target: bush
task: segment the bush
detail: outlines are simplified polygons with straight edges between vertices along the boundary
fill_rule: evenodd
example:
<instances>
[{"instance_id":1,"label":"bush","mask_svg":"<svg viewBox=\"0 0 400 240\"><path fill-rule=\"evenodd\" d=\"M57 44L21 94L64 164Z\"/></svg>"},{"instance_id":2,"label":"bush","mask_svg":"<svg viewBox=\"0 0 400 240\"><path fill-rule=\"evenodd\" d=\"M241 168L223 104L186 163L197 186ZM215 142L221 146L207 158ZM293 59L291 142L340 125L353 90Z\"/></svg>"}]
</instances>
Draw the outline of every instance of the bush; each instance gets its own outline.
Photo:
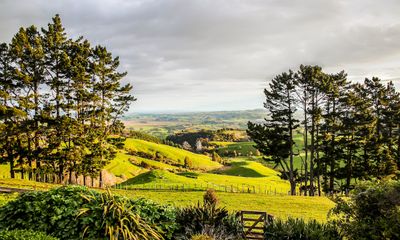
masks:
<instances>
[{"instance_id":1,"label":"bush","mask_svg":"<svg viewBox=\"0 0 400 240\"><path fill-rule=\"evenodd\" d=\"M148 224L152 224L166 239L171 239L174 232L178 229L178 225L176 222L176 209L170 206L161 206L151 201L142 198L140 199L130 199L130 204L132 208L132 211L138 213Z\"/></svg>"},{"instance_id":2,"label":"bush","mask_svg":"<svg viewBox=\"0 0 400 240\"><path fill-rule=\"evenodd\" d=\"M184 168L191 169L189 168L193 168L193 164L192 160L188 157L186 156L184 159Z\"/></svg>"},{"instance_id":3,"label":"bush","mask_svg":"<svg viewBox=\"0 0 400 240\"><path fill-rule=\"evenodd\" d=\"M203 197L204 205L217 205L219 200L218 199L214 189L207 189L207 190Z\"/></svg>"},{"instance_id":4,"label":"bush","mask_svg":"<svg viewBox=\"0 0 400 240\"><path fill-rule=\"evenodd\" d=\"M80 239L80 235L84 228L76 218L78 210L83 204L83 199L80 195L89 194L97 194L83 187L73 186L75 187L63 187L50 190L47 192L27 192L22 194L16 199L8 203L0 208L0 229L26 229L44 232L61 239Z\"/></svg>"},{"instance_id":5,"label":"bush","mask_svg":"<svg viewBox=\"0 0 400 240\"><path fill-rule=\"evenodd\" d=\"M69 186L50 190L46 192L29 192L21 194L17 199L9 202L0 209L0 229L27 229L44 232L60 239L82 239L83 232L88 236L101 236L95 234L101 234L105 238L105 229L99 231L101 222L110 225L115 220L107 216L107 223L100 212L99 206L108 207L119 212L119 216L126 216L132 220L136 219L140 222L141 226L147 225L154 226L154 230L167 238L171 237L173 232L178 228L175 219L175 210L167 206L161 206L146 200L132 200L121 197L110 197L105 199L104 194L89 190L85 187L73 186ZM88 209L84 212L82 211L80 216L78 217L80 209ZM125 224L134 229L130 223ZM116 204L112 208L111 203ZM140 220L138 220L137 215L140 216ZM89 202L88 198L92 198Z\"/></svg>"},{"instance_id":6,"label":"bush","mask_svg":"<svg viewBox=\"0 0 400 240\"><path fill-rule=\"evenodd\" d=\"M333 224L329 223L325 224L319 223L314 220L306 222L302 219L296 219L290 218L286 220L279 219L274 221L270 224L266 226L265 233L265 239L278 240L284 239L289 240L338 240L343 239L340 235L337 227Z\"/></svg>"},{"instance_id":7,"label":"bush","mask_svg":"<svg viewBox=\"0 0 400 240\"><path fill-rule=\"evenodd\" d=\"M189 239L197 234L210 236L213 239L219 240L242 239L243 233L243 229L239 220L238 215L229 215L227 209L217 207L216 202L208 202L209 193L204 195L205 204L201 205L199 202L196 206L191 206L178 210L177 217L177 222L179 226L178 230L176 232L176 237L179 239Z\"/></svg>"},{"instance_id":8,"label":"bush","mask_svg":"<svg viewBox=\"0 0 400 240\"><path fill-rule=\"evenodd\" d=\"M152 239L156 240L161 239L161 235L148 224L136 213L132 209L126 198L112 195L109 189L107 192L100 195L83 196L86 201L84 207L80 209L79 219L85 227L82 238L95 239L102 239L105 237L110 240L127 239L141 239L145 240Z\"/></svg>"},{"instance_id":9,"label":"bush","mask_svg":"<svg viewBox=\"0 0 400 240\"><path fill-rule=\"evenodd\" d=\"M28 230L9 230L11 231L3 230L5 231L0 231L0 239L3 240L56 240L58 239L51 236L49 236L41 232L37 232Z\"/></svg>"},{"instance_id":10,"label":"bush","mask_svg":"<svg viewBox=\"0 0 400 240\"><path fill-rule=\"evenodd\" d=\"M350 239L400 239L400 181L390 181L388 182L366 182L356 186L356 188L350 193L350 199L343 199L339 198L335 199L337 206L329 213L337 219L337 224L341 226L346 236Z\"/></svg>"}]
</instances>

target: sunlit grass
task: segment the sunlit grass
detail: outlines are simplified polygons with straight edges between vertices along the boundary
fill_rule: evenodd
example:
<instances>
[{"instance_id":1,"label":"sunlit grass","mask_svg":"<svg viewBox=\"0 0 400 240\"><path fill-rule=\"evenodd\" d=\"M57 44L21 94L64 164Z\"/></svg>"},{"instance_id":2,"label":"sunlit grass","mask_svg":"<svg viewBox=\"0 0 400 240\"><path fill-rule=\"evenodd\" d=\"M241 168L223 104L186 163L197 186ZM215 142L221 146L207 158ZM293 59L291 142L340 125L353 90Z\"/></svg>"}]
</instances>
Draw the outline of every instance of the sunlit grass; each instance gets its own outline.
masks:
<instances>
[{"instance_id":1,"label":"sunlit grass","mask_svg":"<svg viewBox=\"0 0 400 240\"><path fill-rule=\"evenodd\" d=\"M194 168L209 170L221 167L221 164L211 161L211 158L201 154L196 154L188 151L163 144L159 144L142 140L129 138L125 142L125 148L133 148L137 150L137 151L141 151L150 153L159 152L167 158L180 164L183 165L185 157L188 157L191 161Z\"/></svg>"},{"instance_id":2,"label":"sunlit grass","mask_svg":"<svg viewBox=\"0 0 400 240\"><path fill-rule=\"evenodd\" d=\"M325 197L309 197L301 196L273 195L242 193L232 193L216 192L220 202L220 206L225 206L229 211L250 210L255 210L264 211L278 218L296 217L306 219L315 219L319 221L326 221L327 213L334 205L332 201ZM175 206L185 206L197 203L202 200L203 191L193 191L189 192L175 191L161 191L139 190L127 190L113 189L114 193L126 196L130 198L145 198L163 204L169 204ZM0 179L0 186L30 189L43 190L61 186L62 185L56 184L40 183L26 180L6 179ZM18 194L0 195L0 205L15 198Z\"/></svg>"}]
</instances>

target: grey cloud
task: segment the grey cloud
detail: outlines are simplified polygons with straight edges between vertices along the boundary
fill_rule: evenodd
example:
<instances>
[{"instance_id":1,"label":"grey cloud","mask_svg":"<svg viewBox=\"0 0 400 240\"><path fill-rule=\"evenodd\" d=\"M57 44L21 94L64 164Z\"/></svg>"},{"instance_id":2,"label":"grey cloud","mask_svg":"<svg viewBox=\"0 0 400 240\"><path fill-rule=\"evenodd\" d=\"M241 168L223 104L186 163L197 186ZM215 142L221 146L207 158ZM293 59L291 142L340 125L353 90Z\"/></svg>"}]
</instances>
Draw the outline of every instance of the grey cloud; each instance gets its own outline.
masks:
<instances>
[{"instance_id":1,"label":"grey cloud","mask_svg":"<svg viewBox=\"0 0 400 240\"><path fill-rule=\"evenodd\" d=\"M375 74L384 78L398 78L400 74L399 60L400 54L400 2L393 0L376 1L372 0L333 1L313 0L302 1L292 0L249 1L231 0L167 0L130 1L126 0L104 1L46 1L42 0L28 1L6 1L0 2L0 41L8 41L20 26L30 25L45 26L54 14L60 13L67 31L72 37L83 35L93 43L105 45L116 55L121 57L121 69L129 72L125 80L134 84L134 93L138 98L131 111L172 110L209 110L257 108L262 106L262 88L266 86L266 80L289 68L297 68L300 63L321 65L328 71L337 71L345 69L352 80L359 80Z\"/></svg>"}]
</instances>

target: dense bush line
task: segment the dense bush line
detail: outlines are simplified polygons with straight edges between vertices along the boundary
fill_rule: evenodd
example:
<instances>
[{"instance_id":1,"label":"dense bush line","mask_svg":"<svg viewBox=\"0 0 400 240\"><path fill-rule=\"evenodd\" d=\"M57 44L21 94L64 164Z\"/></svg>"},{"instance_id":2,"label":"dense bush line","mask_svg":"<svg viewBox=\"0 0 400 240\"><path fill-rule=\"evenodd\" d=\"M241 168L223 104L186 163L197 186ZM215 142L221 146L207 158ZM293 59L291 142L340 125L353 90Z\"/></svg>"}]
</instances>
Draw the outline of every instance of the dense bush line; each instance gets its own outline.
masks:
<instances>
[{"instance_id":1,"label":"dense bush line","mask_svg":"<svg viewBox=\"0 0 400 240\"><path fill-rule=\"evenodd\" d=\"M204 204L181 209L177 209L170 206L163 206L144 199L130 199L113 194L109 191L101 193L79 186L68 186L54 189L44 192L29 192L21 194L17 199L9 202L0 208L0 229L14 230L19 229L33 230L43 232L62 240L89 239L183 239L194 234L208 233L214 236L221 236L215 239L238 239L236 238L224 238L236 234L240 234L240 225L238 219L233 215L228 214L227 210L216 207L215 197L207 196ZM214 199L213 204L209 204L210 199Z\"/></svg>"},{"instance_id":2,"label":"dense bush line","mask_svg":"<svg viewBox=\"0 0 400 240\"><path fill-rule=\"evenodd\" d=\"M276 220L271 224L266 227L265 232L265 239L275 240L279 240L283 239L288 240L338 240L343 239L338 229L334 223L329 223L325 224L319 223L314 220L306 222L302 219L296 219L290 218L286 220Z\"/></svg>"},{"instance_id":3,"label":"dense bush line","mask_svg":"<svg viewBox=\"0 0 400 240\"><path fill-rule=\"evenodd\" d=\"M353 192L351 192L350 199L336 199L337 206L331 211L331 215L337 219L337 223L349 239L366 239L400 239L400 181L391 181L387 182L365 182L357 186Z\"/></svg>"},{"instance_id":4,"label":"dense bush line","mask_svg":"<svg viewBox=\"0 0 400 240\"><path fill-rule=\"evenodd\" d=\"M130 200L124 197L114 196L108 193L101 193L77 186L70 186L50 190L46 192L30 192L24 193L19 197L0 208L0 229L24 229L41 231L61 239L81 239L85 236L97 239L120 239L110 237L113 233L106 228L110 227L118 230L119 219L130 218L131 221L127 221L123 227L132 228L131 222L139 222L135 227L140 226L142 231L138 239L146 239L147 235L153 236L160 235L167 238L171 237L176 228L175 219L175 210L169 207L160 206L149 201L143 200ZM122 235L121 231L115 235Z\"/></svg>"}]
</instances>

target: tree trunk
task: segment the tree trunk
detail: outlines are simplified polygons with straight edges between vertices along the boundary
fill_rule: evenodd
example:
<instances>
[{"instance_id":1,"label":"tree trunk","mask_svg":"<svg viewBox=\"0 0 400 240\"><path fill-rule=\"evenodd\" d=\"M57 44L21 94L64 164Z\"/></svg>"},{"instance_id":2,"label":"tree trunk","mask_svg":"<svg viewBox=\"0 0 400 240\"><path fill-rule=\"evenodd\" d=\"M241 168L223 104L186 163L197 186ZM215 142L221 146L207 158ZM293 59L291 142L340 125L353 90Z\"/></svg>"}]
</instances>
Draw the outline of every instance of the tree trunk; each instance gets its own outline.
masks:
<instances>
[{"instance_id":1,"label":"tree trunk","mask_svg":"<svg viewBox=\"0 0 400 240\"><path fill-rule=\"evenodd\" d=\"M304 186L305 188L304 195L307 196L308 180L308 128L307 109L307 102L306 97L307 99L307 93L305 89L304 91L304 106L303 104L304 110L304 144L305 158L304 165L305 177Z\"/></svg>"},{"instance_id":2,"label":"tree trunk","mask_svg":"<svg viewBox=\"0 0 400 240\"><path fill-rule=\"evenodd\" d=\"M310 183L309 194L310 196L314 196L314 165L315 145L315 100L315 94L313 91L311 98L312 99L311 106L312 110L311 123L311 141L310 160Z\"/></svg>"},{"instance_id":3,"label":"tree trunk","mask_svg":"<svg viewBox=\"0 0 400 240\"><path fill-rule=\"evenodd\" d=\"M334 117L333 120L333 128L331 142L331 150L330 150L332 154L330 161L330 174L329 187L330 191L332 191L334 190L334 186L335 168L335 159L333 156L337 157L336 156L335 151L336 153L335 144L335 139L336 131L335 127L336 117L336 102L334 98L333 103L333 107L332 112Z\"/></svg>"},{"instance_id":4,"label":"tree trunk","mask_svg":"<svg viewBox=\"0 0 400 240\"><path fill-rule=\"evenodd\" d=\"M316 172L317 178L317 184L318 192L318 196L321 196L321 181L320 176L321 166L319 156L319 142L317 138L316 147L316 154L317 170L317 174ZM316 135L318 138L319 134L319 128L317 124L316 131Z\"/></svg>"},{"instance_id":5,"label":"tree trunk","mask_svg":"<svg viewBox=\"0 0 400 240\"><path fill-rule=\"evenodd\" d=\"M10 166L10 176L13 180L15 178L14 165L14 161L11 157L9 162Z\"/></svg>"}]
</instances>

